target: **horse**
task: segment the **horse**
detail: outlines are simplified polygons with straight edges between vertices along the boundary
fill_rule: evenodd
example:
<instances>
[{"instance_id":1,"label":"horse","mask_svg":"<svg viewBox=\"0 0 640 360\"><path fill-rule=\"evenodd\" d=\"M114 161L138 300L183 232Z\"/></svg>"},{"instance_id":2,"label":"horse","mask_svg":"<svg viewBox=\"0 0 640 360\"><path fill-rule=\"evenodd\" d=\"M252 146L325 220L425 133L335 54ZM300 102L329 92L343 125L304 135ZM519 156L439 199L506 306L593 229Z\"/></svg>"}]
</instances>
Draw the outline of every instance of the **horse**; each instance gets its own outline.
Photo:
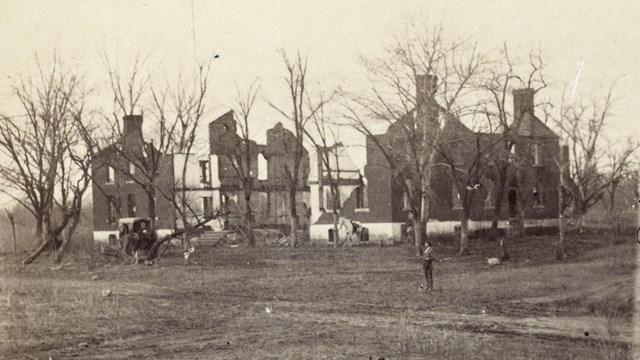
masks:
<instances>
[{"instance_id":1,"label":"horse","mask_svg":"<svg viewBox=\"0 0 640 360\"><path fill-rule=\"evenodd\" d=\"M339 224L339 228L343 230L345 234L345 242L348 241L348 243L359 242L361 239L361 235L364 228L361 223L345 218L340 218Z\"/></svg>"}]
</instances>

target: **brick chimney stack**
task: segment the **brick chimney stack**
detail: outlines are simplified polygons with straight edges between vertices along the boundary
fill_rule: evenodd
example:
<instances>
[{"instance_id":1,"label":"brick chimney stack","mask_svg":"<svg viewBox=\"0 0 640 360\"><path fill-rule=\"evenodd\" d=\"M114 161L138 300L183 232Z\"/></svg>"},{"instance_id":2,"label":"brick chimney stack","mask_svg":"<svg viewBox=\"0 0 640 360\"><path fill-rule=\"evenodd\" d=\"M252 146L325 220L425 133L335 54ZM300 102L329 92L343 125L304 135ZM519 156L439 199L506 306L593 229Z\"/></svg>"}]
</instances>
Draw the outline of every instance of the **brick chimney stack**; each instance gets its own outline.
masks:
<instances>
[{"instance_id":1,"label":"brick chimney stack","mask_svg":"<svg viewBox=\"0 0 640 360\"><path fill-rule=\"evenodd\" d=\"M130 152L133 154L141 153L144 142L143 138L142 129L143 115L125 115L123 118L123 144L125 151Z\"/></svg>"},{"instance_id":2,"label":"brick chimney stack","mask_svg":"<svg viewBox=\"0 0 640 360\"><path fill-rule=\"evenodd\" d=\"M124 131L124 136L136 135L142 138L142 129L143 115L126 115L123 117Z\"/></svg>"},{"instance_id":3,"label":"brick chimney stack","mask_svg":"<svg viewBox=\"0 0 640 360\"><path fill-rule=\"evenodd\" d=\"M525 88L521 89L515 89L512 93L514 102L513 123L513 128L519 128L522 119L525 113L529 113L532 117L534 114L534 90L531 88Z\"/></svg>"}]
</instances>

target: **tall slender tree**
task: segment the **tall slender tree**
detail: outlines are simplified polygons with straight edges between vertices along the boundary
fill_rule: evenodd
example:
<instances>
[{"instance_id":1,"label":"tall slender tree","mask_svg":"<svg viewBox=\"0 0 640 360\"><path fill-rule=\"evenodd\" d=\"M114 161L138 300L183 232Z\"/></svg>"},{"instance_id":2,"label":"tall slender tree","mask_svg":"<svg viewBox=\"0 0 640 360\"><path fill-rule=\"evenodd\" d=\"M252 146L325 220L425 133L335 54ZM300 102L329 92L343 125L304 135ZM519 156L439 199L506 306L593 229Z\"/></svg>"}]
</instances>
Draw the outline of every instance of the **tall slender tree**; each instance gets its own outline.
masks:
<instances>
[{"instance_id":1,"label":"tall slender tree","mask_svg":"<svg viewBox=\"0 0 640 360\"><path fill-rule=\"evenodd\" d=\"M543 72L546 66L540 53L530 52L528 56L528 64L524 64L514 59L505 43L500 51L498 59L485 73L479 87L485 96L484 104L487 121L492 131L499 135L501 151L495 151L492 160L492 165L496 170L496 176L494 196L494 209L492 218L491 231L494 237L497 237L498 224L502 211L509 173L513 168L513 152L518 139L521 118L528 112L533 113L533 109L526 106L514 106L513 111L509 111L511 95L516 88L528 92L532 96L547 87ZM500 253L499 257L504 260L509 258L505 238L501 236L499 241Z\"/></svg>"},{"instance_id":2,"label":"tall slender tree","mask_svg":"<svg viewBox=\"0 0 640 360\"><path fill-rule=\"evenodd\" d=\"M441 130L449 117L460 118L466 116L471 109L469 99L474 90L474 80L479 74L485 61L476 44L468 40L451 40L446 37L441 26L411 25L406 33L395 37L385 56L364 61L370 84L369 89L365 94L348 96L350 100L346 107L345 116L350 119L354 128L366 136L375 148L367 151L379 151L386 160L397 185L401 187L409 200L415 234L415 251L419 256L422 252L422 245L425 241L432 196L431 181ZM376 135L376 125L397 126L397 136L387 142Z\"/></svg>"},{"instance_id":3,"label":"tall slender tree","mask_svg":"<svg viewBox=\"0 0 640 360\"><path fill-rule=\"evenodd\" d=\"M490 159L498 144L493 134L475 132L456 121L456 122L445 125L443 139L437 146L438 157L435 164L448 174L455 192L455 196L459 202L461 209L460 224L460 240L459 255L469 255L469 222L473 204L479 201L485 202L492 192L493 182L488 179L487 174Z\"/></svg>"},{"instance_id":4,"label":"tall slender tree","mask_svg":"<svg viewBox=\"0 0 640 360\"><path fill-rule=\"evenodd\" d=\"M255 238L253 230L255 220L251 202L252 196L255 186L257 163L257 157L260 150L256 142L251 139L252 135L252 110L254 106L260 90L260 85L257 78L251 84L245 93L238 88L234 106L234 120L240 131L240 135L234 134L232 138L226 139L227 143L223 156L227 157L240 183L244 199L244 234L248 241L249 247L255 247Z\"/></svg>"},{"instance_id":5,"label":"tall slender tree","mask_svg":"<svg viewBox=\"0 0 640 360\"><path fill-rule=\"evenodd\" d=\"M566 164L569 168L565 188L572 198L574 203L574 209L578 217L580 233L584 231L585 223L584 218L589 209L595 205L606 193L607 189L625 178L633 169L634 156L640 146L639 141L630 139L625 143L614 145L606 138L605 131L607 126L613 119L612 112L616 102L614 94L614 88L612 85L602 97L580 98L574 102L563 101L559 116L555 118L567 140L568 151L571 159Z\"/></svg>"},{"instance_id":6,"label":"tall slender tree","mask_svg":"<svg viewBox=\"0 0 640 360\"><path fill-rule=\"evenodd\" d=\"M285 78L291 108L281 107L269 102L270 106L287 119L293 128L293 144L286 141L284 145L289 153L288 160L283 163L283 170L288 194L292 247L296 247L299 225L299 219L297 211L297 196L301 187L305 185L306 180L302 168L306 155L306 151L304 147L305 131L306 126L316 113L325 106L327 100L321 100L316 103L310 101L308 95L308 88L307 69L308 59L298 52L294 58L290 58L285 51L281 49L280 53L286 69Z\"/></svg>"},{"instance_id":7,"label":"tall slender tree","mask_svg":"<svg viewBox=\"0 0 640 360\"><path fill-rule=\"evenodd\" d=\"M157 188L161 196L172 203L176 210L184 228L190 225L194 217L196 223L200 220L199 215L206 216L211 214L200 214L195 210L191 200L188 195L187 173L189 169L190 160L197 145L197 135L203 117L205 113L205 104L208 88L208 81L210 69L210 63L207 67L199 66L195 76L185 79L181 75L176 82L166 82L162 90L158 91L152 87L151 91L153 99L153 111L163 127L167 125L174 130L169 132L169 139L166 149L173 155L177 154L181 155L183 160L181 168L179 168L180 176L176 180L180 183L176 187L177 193L165 193L161 187ZM190 248L189 233L185 232L182 237L185 252Z\"/></svg>"},{"instance_id":8,"label":"tall slender tree","mask_svg":"<svg viewBox=\"0 0 640 360\"><path fill-rule=\"evenodd\" d=\"M318 177L318 181L321 185L318 190L324 192L324 185L327 184L331 195L333 230L333 244L335 248L340 244L339 228L338 230L340 203L340 189L341 171L339 153L341 149L342 145L339 141L336 131L336 123L330 120L323 107L313 114L312 119L312 131L305 131L309 140L313 145L317 152L319 164ZM321 94L321 103L327 103ZM320 193L321 198L324 195Z\"/></svg>"},{"instance_id":9,"label":"tall slender tree","mask_svg":"<svg viewBox=\"0 0 640 360\"><path fill-rule=\"evenodd\" d=\"M157 216L156 199L160 197L170 203L180 218L184 228L182 232L185 249L190 247L188 236L192 218L200 226L215 216L210 214L201 218L188 197L187 171L193 151L197 143L197 135L204 115L211 63L199 66L194 76L185 78L180 75L176 81L153 82L151 74L144 75L145 59L136 58L130 71L126 73L111 63L105 54L104 62L107 69L114 101L114 111L109 118L111 144L119 160L115 162L120 173L130 173L129 180L141 187L147 196L147 207L152 229L156 229L155 221ZM145 107L149 109L154 122L149 141L141 138L129 140L120 123L120 117L133 117L138 110L141 114ZM177 154L183 155L182 167L179 171L178 181L169 192L162 179L162 174L171 171L172 157ZM155 249L168 238L157 239L150 253L150 257L155 257Z\"/></svg>"},{"instance_id":10,"label":"tall slender tree","mask_svg":"<svg viewBox=\"0 0 640 360\"><path fill-rule=\"evenodd\" d=\"M41 237L40 246L22 264L29 264L48 247L59 251L54 261L59 261L80 219L83 196L90 184L89 168L93 153L89 139L92 135L91 114L85 107L85 99L88 91L84 85L84 80L77 70L66 68L55 54L49 69L45 68L37 58L36 75L23 75L13 80L11 89L23 112L20 116L0 116L0 152L9 160L0 163L0 177L3 182L2 191L20 204L34 216L36 236ZM65 240L60 242L61 235Z\"/></svg>"}]
</instances>

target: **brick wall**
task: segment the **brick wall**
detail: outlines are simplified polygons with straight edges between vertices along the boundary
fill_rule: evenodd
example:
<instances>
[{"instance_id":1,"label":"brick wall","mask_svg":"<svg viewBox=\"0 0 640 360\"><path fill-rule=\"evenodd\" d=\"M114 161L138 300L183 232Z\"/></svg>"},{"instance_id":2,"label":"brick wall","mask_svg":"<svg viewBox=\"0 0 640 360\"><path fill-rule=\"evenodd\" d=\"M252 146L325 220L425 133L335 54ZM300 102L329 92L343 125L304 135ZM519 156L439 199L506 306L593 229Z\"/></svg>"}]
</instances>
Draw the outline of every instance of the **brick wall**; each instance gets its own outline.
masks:
<instances>
[{"instance_id":1,"label":"brick wall","mask_svg":"<svg viewBox=\"0 0 640 360\"><path fill-rule=\"evenodd\" d=\"M545 129L544 136L520 136L515 147L516 157L521 158L529 156L530 160L524 164L525 181L521 185L526 192L533 192L534 187L538 189L540 200L539 206L534 206L531 196L525 204L525 216L529 219L556 218L558 211L558 195L559 173L555 160L559 150L558 138ZM365 223L403 222L407 220L407 214L403 204L403 192L400 185L395 183L387 160L374 141L367 139L367 162L364 173L368 185L366 191L368 195L369 211L355 211L355 192L345 202L341 211L342 216ZM449 150L462 169L469 169L476 156L477 149L491 148L490 156L498 156L507 157L505 151L497 141L496 135L488 134L476 134L454 118L448 118L442 133L441 144L448 143ZM435 166L431 180L432 196L429 218L441 221L460 221L463 209L455 204L453 184L449 168ZM489 165L479 168L482 172L478 178L488 185L471 192L470 220L483 221L492 220L495 205L491 200L490 185L497 186L496 170ZM387 133L377 136L378 141L388 145L393 143L397 147L402 146L398 138L401 124L397 122L389 127ZM500 215L500 220L507 220L511 215L509 211L509 196L505 193ZM507 184L514 186L517 182L513 168L508 175ZM321 215L317 223L321 224L331 222L331 213ZM537 144L539 155L537 164L533 163L533 144ZM446 162L440 154L436 159L435 164Z\"/></svg>"},{"instance_id":2,"label":"brick wall","mask_svg":"<svg viewBox=\"0 0 640 360\"><path fill-rule=\"evenodd\" d=\"M94 226L94 231L111 230L117 230L117 218L122 217L129 217L127 197L132 194L135 199L135 217L148 217L148 197L143 187L130 180L129 174L123 171L126 167L123 159L119 157L116 150L109 148L98 155L92 164L92 171L94 180L92 194L93 198ZM156 224L158 228L173 228L175 215L172 202L168 200L156 190L156 215L158 219ZM164 194L172 194L173 178L170 158L166 158L160 169L160 174L157 179L157 186ZM120 216L117 215L117 210L112 211L116 213L115 222L109 219L109 210L114 204L109 205L108 196L113 197L120 206ZM113 168L115 177L112 181L107 181L107 173L109 165Z\"/></svg>"},{"instance_id":3,"label":"brick wall","mask_svg":"<svg viewBox=\"0 0 640 360\"><path fill-rule=\"evenodd\" d=\"M135 217L149 217L149 198L143 187L133 180L130 174L131 169L129 161L135 161L142 153L142 147L144 143L142 136L142 116L124 116L124 129L123 148L125 152L120 152L115 145L106 148L96 156L91 166L93 178L92 188L94 221L94 231L117 230L117 219L121 217L129 217L129 199L134 200ZM158 170L159 174L156 178L156 206L157 228L173 228L175 219L175 212L171 201L164 197L161 192L171 198L174 181L172 160L170 156L164 156ZM140 180L144 180L138 167L133 166L133 176ZM131 155L122 156L127 153ZM114 201L109 201L110 197ZM110 175L114 177L109 179ZM110 174L110 166L112 170Z\"/></svg>"},{"instance_id":4,"label":"brick wall","mask_svg":"<svg viewBox=\"0 0 640 360\"><path fill-rule=\"evenodd\" d=\"M251 200L256 225L280 225L289 223L289 207L285 167L293 168L295 144L296 140L294 134L279 123L271 129L267 130L267 145L251 142L252 156L251 169L254 175L254 191ZM209 124L210 153L218 155L219 176L221 183L221 194L232 200L229 207L229 219L231 223L242 223L244 216L244 198L241 184L231 162L233 156L241 156L243 148L238 144L242 141L236 132L238 130L231 110ZM309 173L309 155L305 148L300 166L299 179L299 194L297 195L298 213L301 223L306 223L309 201L309 193L307 181ZM266 180L264 174L259 174L258 159L258 154L263 154L267 161L266 172Z\"/></svg>"}]
</instances>

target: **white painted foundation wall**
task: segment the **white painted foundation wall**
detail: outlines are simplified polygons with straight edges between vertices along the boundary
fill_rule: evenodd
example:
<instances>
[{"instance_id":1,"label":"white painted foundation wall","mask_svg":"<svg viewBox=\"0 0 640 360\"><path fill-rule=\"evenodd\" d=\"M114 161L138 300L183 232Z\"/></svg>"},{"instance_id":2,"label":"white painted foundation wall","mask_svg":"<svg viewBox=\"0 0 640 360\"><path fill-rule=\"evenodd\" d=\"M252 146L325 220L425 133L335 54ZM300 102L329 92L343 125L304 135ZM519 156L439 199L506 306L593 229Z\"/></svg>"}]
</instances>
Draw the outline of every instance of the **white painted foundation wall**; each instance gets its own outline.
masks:
<instances>
[{"instance_id":1,"label":"white painted foundation wall","mask_svg":"<svg viewBox=\"0 0 640 360\"><path fill-rule=\"evenodd\" d=\"M369 238L371 242L389 244L400 241L402 223L393 223L362 223L362 226L369 230ZM448 235L455 234L455 229L460 226L460 221L429 221L427 227L427 235ZM333 229L333 224L315 224L310 226L310 239L314 242L328 242L328 237L329 229ZM525 227L548 227L557 226L557 219L538 219L534 220L525 220ZM469 230L473 231L481 229L487 229L491 227L491 221L469 221ZM507 221L499 221L498 228L503 229L507 229L509 225ZM340 230L340 238L342 242L347 234Z\"/></svg>"},{"instance_id":2,"label":"white painted foundation wall","mask_svg":"<svg viewBox=\"0 0 640 360\"><path fill-rule=\"evenodd\" d=\"M94 240L96 244L109 244L109 236L114 235L117 239L118 235L118 230L108 230L104 231L93 231ZM163 237L172 234L172 229L158 229L157 231L158 237Z\"/></svg>"}]
</instances>

